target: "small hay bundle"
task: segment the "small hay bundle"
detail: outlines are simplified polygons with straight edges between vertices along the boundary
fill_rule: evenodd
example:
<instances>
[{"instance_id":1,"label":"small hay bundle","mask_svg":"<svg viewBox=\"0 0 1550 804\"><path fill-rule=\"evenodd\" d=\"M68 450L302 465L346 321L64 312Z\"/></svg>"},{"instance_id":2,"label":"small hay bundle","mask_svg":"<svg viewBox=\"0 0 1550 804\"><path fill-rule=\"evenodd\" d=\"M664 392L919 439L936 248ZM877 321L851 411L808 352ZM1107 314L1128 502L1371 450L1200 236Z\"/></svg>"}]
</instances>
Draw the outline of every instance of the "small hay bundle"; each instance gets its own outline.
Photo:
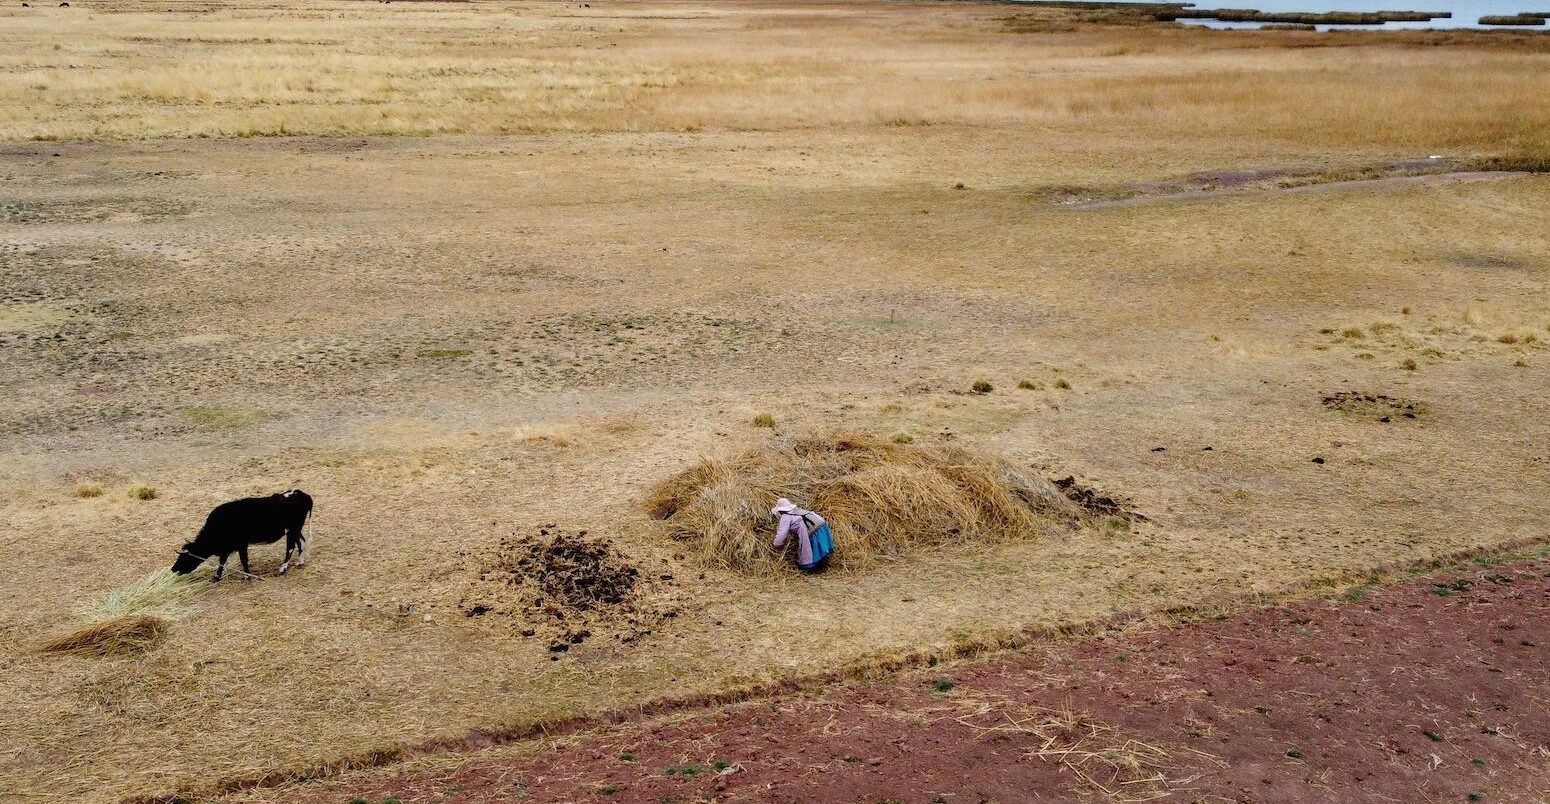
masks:
<instances>
[{"instance_id":1,"label":"small hay bundle","mask_svg":"<svg viewBox=\"0 0 1550 804\"><path fill-rule=\"evenodd\" d=\"M87 624L67 634L49 640L38 648L45 653L106 657L133 655L153 648L169 631L171 622L184 614L180 604L204 586L194 579L200 575L179 576L165 570L160 570L107 593L84 608L82 612Z\"/></svg>"},{"instance_id":2,"label":"small hay bundle","mask_svg":"<svg viewBox=\"0 0 1550 804\"><path fill-rule=\"evenodd\" d=\"M46 642L40 648L41 652L48 653L103 657L127 656L141 653L155 646L167 633L169 626L168 621L160 617L142 613L126 615L91 624Z\"/></svg>"},{"instance_id":3,"label":"small hay bundle","mask_svg":"<svg viewBox=\"0 0 1550 804\"><path fill-rule=\"evenodd\" d=\"M827 518L834 530L841 566L854 567L877 555L898 555L920 547L962 541L998 541L1032 538L1079 519L1082 513L1049 482L1025 473L1006 461L955 447L901 444L869 435L811 435L776 438L761 447L728 459L708 459L654 487L646 503L652 516L666 523L674 537L691 544L701 561L748 573L765 574L781 568L781 557L769 548L775 522L768 511L779 497L787 497Z\"/></svg>"}]
</instances>

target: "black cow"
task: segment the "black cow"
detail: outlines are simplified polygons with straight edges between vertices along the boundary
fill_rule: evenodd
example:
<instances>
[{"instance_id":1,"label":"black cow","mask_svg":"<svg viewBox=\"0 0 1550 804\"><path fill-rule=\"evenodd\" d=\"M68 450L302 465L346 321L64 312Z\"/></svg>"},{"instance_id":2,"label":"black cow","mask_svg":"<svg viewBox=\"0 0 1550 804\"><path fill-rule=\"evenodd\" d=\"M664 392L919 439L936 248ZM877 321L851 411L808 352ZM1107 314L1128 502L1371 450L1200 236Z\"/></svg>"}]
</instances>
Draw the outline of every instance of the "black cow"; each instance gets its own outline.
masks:
<instances>
[{"instance_id":1,"label":"black cow","mask_svg":"<svg viewBox=\"0 0 1550 804\"><path fill-rule=\"evenodd\" d=\"M305 539L302 529L313 507L312 498L298 488L283 493L262 497L245 498L224 503L212 510L199 534L181 548L171 570L179 575L190 573L207 559L218 556L219 564L213 580L220 581L230 554L235 551L240 558L243 575L249 578L248 545L273 543L283 536L287 539L285 558L280 568L281 575L289 570L292 551L296 552L298 565L305 563L302 555Z\"/></svg>"}]
</instances>

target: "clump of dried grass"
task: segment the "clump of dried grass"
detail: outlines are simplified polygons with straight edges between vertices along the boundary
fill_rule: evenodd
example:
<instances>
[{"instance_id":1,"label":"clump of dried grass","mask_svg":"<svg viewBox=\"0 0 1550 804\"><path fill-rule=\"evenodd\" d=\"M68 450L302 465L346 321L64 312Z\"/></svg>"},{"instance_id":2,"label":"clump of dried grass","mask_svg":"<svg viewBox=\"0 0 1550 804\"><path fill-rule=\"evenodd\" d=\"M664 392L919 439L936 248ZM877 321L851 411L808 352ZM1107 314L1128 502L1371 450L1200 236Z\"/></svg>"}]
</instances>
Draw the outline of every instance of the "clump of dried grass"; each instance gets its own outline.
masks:
<instances>
[{"instance_id":1,"label":"clump of dried grass","mask_svg":"<svg viewBox=\"0 0 1550 804\"><path fill-rule=\"evenodd\" d=\"M161 570L107 593L80 611L87 624L45 642L38 648L45 653L106 657L132 655L153 648L170 629L171 622L182 615L181 603L203 586L202 581L209 572L197 572L183 577L168 570Z\"/></svg>"},{"instance_id":2,"label":"clump of dried grass","mask_svg":"<svg viewBox=\"0 0 1550 804\"><path fill-rule=\"evenodd\" d=\"M701 562L751 574L769 574L782 568L782 558L770 548L774 522L768 510L783 496L824 516L831 524L837 544L836 566L854 568L877 556L902 554L921 547L964 541L998 541L1033 538L1081 519L1081 513L1049 482L1025 472L1006 461L949 445L920 445L860 434L805 435L778 437L758 447L732 457L707 459L655 486L647 499L648 510L676 538L688 544Z\"/></svg>"},{"instance_id":3,"label":"clump of dried grass","mask_svg":"<svg viewBox=\"0 0 1550 804\"><path fill-rule=\"evenodd\" d=\"M179 613L179 605L190 595L202 587L201 581L208 574L208 570L180 576L165 568L107 593L85 608L82 613L89 622L102 622L145 613L153 613L165 617L176 617Z\"/></svg>"},{"instance_id":4,"label":"clump of dried grass","mask_svg":"<svg viewBox=\"0 0 1550 804\"><path fill-rule=\"evenodd\" d=\"M144 652L155 646L169 630L169 621L159 616L141 613L95 622L64 635L48 640L39 647L45 653L106 657L132 655Z\"/></svg>"},{"instance_id":5,"label":"clump of dried grass","mask_svg":"<svg viewBox=\"0 0 1550 804\"><path fill-rule=\"evenodd\" d=\"M561 448L568 448L575 445L575 434L570 427L557 424L542 423L519 426L515 430L513 436L517 443L525 445L546 445Z\"/></svg>"}]
</instances>

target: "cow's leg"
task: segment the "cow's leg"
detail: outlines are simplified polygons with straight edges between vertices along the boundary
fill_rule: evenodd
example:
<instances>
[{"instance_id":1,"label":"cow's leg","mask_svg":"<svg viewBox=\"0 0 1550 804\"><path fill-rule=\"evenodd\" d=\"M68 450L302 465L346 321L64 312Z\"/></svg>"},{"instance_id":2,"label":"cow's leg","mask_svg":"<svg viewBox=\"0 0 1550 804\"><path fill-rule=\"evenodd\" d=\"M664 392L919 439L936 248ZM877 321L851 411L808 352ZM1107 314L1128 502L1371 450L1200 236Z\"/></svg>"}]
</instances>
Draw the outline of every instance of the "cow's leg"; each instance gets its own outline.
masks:
<instances>
[{"instance_id":1,"label":"cow's leg","mask_svg":"<svg viewBox=\"0 0 1550 804\"><path fill-rule=\"evenodd\" d=\"M253 576L250 574L248 551L247 545L242 545L237 548L237 550L245 580L251 580Z\"/></svg>"},{"instance_id":2,"label":"cow's leg","mask_svg":"<svg viewBox=\"0 0 1550 804\"><path fill-rule=\"evenodd\" d=\"M212 582L217 582L221 580L223 576L226 563L229 557L229 553L225 553L220 555L217 569L213 578L212 577Z\"/></svg>"},{"instance_id":3,"label":"cow's leg","mask_svg":"<svg viewBox=\"0 0 1550 804\"><path fill-rule=\"evenodd\" d=\"M295 534L287 533L286 538L286 552L282 564L279 569L279 574L283 575L288 571L293 550L296 544Z\"/></svg>"},{"instance_id":4,"label":"cow's leg","mask_svg":"<svg viewBox=\"0 0 1550 804\"><path fill-rule=\"evenodd\" d=\"M297 555L296 560L297 566L302 566L306 564L305 551L305 547L306 537L299 527L295 532L295 536L297 548Z\"/></svg>"}]
</instances>

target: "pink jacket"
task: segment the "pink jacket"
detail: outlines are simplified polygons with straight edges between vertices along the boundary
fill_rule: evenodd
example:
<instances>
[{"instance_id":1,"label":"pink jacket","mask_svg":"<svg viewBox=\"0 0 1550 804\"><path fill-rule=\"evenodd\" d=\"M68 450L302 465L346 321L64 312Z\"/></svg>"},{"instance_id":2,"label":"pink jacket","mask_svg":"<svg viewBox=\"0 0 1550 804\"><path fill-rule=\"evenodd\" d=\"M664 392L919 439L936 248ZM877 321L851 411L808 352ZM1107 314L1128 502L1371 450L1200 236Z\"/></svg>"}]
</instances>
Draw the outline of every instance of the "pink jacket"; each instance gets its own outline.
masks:
<instances>
[{"instance_id":1,"label":"pink jacket","mask_svg":"<svg viewBox=\"0 0 1550 804\"><path fill-rule=\"evenodd\" d=\"M781 513L779 524L773 544L777 548L783 547L789 535L794 532L797 536L798 554L798 562L803 565L810 564L813 556L810 538L809 520L815 529L826 522L818 514L797 508Z\"/></svg>"}]
</instances>

